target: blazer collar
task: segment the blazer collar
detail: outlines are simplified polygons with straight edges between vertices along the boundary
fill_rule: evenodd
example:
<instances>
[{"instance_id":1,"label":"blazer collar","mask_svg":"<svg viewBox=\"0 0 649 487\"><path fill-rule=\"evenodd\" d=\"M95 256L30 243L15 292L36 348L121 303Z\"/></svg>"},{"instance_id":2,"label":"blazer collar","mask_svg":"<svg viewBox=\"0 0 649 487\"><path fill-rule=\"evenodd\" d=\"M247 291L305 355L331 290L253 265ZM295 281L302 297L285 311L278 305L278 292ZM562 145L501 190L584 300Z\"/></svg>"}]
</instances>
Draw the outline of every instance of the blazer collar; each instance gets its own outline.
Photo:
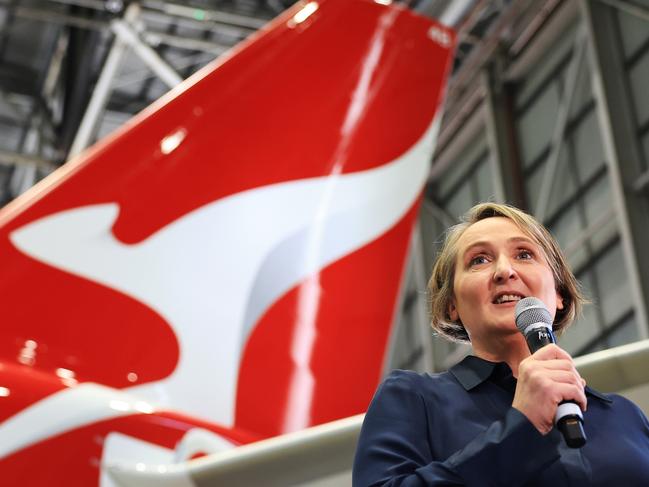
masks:
<instances>
[{"instance_id":1,"label":"blazer collar","mask_svg":"<svg viewBox=\"0 0 649 487\"><path fill-rule=\"evenodd\" d=\"M503 362L497 363L488 361L475 356L470 355L465 357L462 361L449 369L449 371L463 387L465 390L469 391L481 384L488 379L495 373L511 373L509 366ZM586 386L585 390L587 394L606 402L611 403L612 399L607 395Z\"/></svg>"}]
</instances>

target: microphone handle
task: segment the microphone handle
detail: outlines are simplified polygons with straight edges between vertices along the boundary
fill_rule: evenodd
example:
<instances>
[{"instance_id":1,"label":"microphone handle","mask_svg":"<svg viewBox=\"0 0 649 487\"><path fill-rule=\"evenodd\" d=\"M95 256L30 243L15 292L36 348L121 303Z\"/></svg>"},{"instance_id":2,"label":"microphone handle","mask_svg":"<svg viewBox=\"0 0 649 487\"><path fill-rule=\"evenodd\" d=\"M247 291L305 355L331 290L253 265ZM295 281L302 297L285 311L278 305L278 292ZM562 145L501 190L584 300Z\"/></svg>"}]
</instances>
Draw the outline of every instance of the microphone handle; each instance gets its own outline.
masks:
<instances>
[{"instance_id":1,"label":"microphone handle","mask_svg":"<svg viewBox=\"0 0 649 487\"><path fill-rule=\"evenodd\" d=\"M550 328L549 328L543 324L542 325L529 327L526 331L525 337L529 348L532 354L548 344L556 343L555 337Z\"/></svg>"},{"instance_id":2,"label":"microphone handle","mask_svg":"<svg viewBox=\"0 0 649 487\"><path fill-rule=\"evenodd\" d=\"M555 417L555 423L559 430L562 434L567 445L572 448L581 448L586 442L586 436L583 427L583 417L580 407L573 401L563 401L559 404ZM551 329L544 324L538 326L530 326L526 331L525 337L529 348L532 353L549 344L557 342Z\"/></svg>"}]
</instances>

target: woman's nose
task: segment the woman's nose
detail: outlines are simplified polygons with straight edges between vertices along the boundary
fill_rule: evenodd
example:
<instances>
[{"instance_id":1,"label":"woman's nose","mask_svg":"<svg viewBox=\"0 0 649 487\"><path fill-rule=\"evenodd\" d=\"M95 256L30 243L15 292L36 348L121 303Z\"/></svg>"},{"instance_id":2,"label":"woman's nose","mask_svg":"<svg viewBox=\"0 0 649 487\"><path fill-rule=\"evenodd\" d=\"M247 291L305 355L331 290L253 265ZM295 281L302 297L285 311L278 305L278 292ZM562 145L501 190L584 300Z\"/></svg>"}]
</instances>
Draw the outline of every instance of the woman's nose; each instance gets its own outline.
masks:
<instances>
[{"instance_id":1,"label":"woman's nose","mask_svg":"<svg viewBox=\"0 0 649 487\"><path fill-rule=\"evenodd\" d=\"M493 278L496 283L501 283L516 277L516 272L512 264L508 258L503 256L498 258L495 265L494 274Z\"/></svg>"}]
</instances>

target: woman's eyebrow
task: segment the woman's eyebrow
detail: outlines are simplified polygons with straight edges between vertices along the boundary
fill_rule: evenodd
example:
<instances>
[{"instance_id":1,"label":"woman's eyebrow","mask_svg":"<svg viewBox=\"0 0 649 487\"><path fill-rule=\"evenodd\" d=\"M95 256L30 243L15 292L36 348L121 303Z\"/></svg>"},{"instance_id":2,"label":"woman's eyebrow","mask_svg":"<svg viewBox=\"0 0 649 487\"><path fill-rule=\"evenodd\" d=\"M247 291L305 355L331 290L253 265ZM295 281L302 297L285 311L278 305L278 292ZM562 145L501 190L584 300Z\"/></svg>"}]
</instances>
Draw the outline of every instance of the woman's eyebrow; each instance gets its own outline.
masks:
<instances>
[{"instance_id":1,"label":"woman's eyebrow","mask_svg":"<svg viewBox=\"0 0 649 487\"><path fill-rule=\"evenodd\" d=\"M488 247L492 245L491 241L485 240L479 240L470 244L462 250L462 255L465 255L469 252L476 247ZM524 236L515 236L507 239L507 243L515 243L522 242L536 246L539 246L535 241L528 237Z\"/></svg>"},{"instance_id":2,"label":"woman's eyebrow","mask_svg":"<svg viewBox=\"0 0 649 487\"><path fill-rule=\"evenodd\" d=\"M516 236L508 239L508 242L523 242L537 246L539 245L532 239L528 237L524 236Z\"/></svg>"},{"instance_id":3,"label":"woman's eyebrow","mask_svg":"<svg viewBox=\"0 0 649 487\"><path fill-rule=\"evenodd\" d=\"M488 246L490 242L481 240L482 241L478 241L474 242L467 246L465 250L468 250L474 248L472 247L484 246Z\"/></svg>"},{"instance_id":4,"label":"woman's eyebrow","mask_svg":"<svg viewBox=\"0 0 649 487\"><path fill-rule=\"evenodd\" d=\"M484 240L480 240L472 243L462 250L462 255L466 255L469 252L474 248L477 247L487 247L491 245L489 241Z\"/></svg>"}]
</instances>

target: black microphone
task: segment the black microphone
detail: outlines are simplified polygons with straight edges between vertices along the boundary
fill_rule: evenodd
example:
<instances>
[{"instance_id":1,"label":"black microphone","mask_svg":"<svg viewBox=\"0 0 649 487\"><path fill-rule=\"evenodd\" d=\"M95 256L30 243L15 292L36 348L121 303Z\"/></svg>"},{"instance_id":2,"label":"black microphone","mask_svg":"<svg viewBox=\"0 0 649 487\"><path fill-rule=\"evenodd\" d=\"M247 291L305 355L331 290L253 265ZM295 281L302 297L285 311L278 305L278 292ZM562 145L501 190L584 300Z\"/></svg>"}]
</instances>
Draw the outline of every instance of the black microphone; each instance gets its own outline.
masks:
<instances>
[{"instance_id":1,"label":"black microphone","mask_svg":"<svg viewBox=\"0 0 649 487\"><path fill-rule=\"evenodd\" d=\"M544 303L535 297L526 297L517 303L515 309L515 319L517 328L524 335L531 353L535 352L546 345L556 342L552 329L552 318ZM555 424L562 433L567 445L572 448L582 447L586 442L586 437L583 427L583 415L579 406L573 401L562 401L558 406L555 416Z\"/></svg>"}]
</instances>

